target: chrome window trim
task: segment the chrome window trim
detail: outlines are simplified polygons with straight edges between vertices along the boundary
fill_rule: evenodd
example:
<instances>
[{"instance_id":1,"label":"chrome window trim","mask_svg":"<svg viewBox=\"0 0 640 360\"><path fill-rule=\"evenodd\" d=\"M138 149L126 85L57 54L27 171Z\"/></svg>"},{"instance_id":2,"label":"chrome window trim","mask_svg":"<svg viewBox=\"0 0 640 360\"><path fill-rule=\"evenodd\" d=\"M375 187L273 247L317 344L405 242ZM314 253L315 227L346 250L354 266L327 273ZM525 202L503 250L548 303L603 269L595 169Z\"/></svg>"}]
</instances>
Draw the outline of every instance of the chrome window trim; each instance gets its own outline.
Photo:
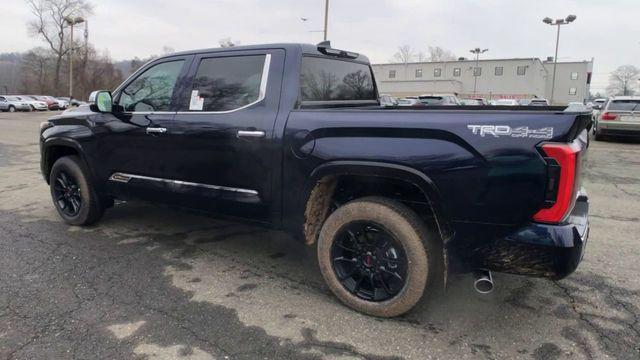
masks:
<instances>
[{"instance_id":1,"label":"chrome window trim","mask_svg":"<svg viewBox=\"0 0 640 360\"><path fill-rule=\"evenodd\" d=\"M257 100L245 105L234 109L222 111L200 111L196 110L192 111L178 111L174 113L178 114L224 114L231 113L247 108L256 104L262 101L266 98L266 93L268 81L268 78L271 60L271 54L266 53L262 73L259 91L259 95ZM246 55L249 56L256 56L254 55Z\"/></svg>"},{"instance_id":2,"label":"chrome window trim","mask_svg":"<svg viewBox=\"0 0 640 360\"><path fill-rule=\"evenodd\" d=\"M116 172L111 175L109 179L111 181L119 182L124 183L128 183L132 179L136 179L154 181L174 184L177 185L197 187L205 188L209 189L233 192L246 194L251 195L258 195L258 191L249 189L238 188L207 184L188 182L184 181L138 175Z\"/></svg>"}]
</instances>

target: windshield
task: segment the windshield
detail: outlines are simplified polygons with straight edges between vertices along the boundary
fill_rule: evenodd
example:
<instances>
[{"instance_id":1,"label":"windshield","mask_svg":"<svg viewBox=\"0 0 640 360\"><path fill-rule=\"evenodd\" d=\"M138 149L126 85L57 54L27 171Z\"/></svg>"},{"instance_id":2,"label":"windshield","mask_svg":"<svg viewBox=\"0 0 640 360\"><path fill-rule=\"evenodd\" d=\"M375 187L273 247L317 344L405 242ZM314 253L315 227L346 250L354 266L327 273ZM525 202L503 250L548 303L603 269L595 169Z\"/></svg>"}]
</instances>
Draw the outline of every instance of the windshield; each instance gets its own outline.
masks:
<instances>
[{"instance_id":1,"label":"windshield","mask_svg":"<svg viewBox=\"0 0 640 360\"><path fill-rule=\"evenodd\" d=\"M377 101L376 92L370 67L368 65L349 61L329 59L317 57L305 56L302 60L302 67L300 83L302 101L338 101L361 100L370 100Z\"/></svg>"},{"instance_id":2,"label":"windshield","mask_svg":"<svg viewBox=\"0 0 640 360\"><path fill-rule=\"evenodd\" d=\"M613 111L633 111L640 110L640 99L635 99L633 100L616 100L612 101L608 108L608 110Z\"/></svg>"}]
</instances>

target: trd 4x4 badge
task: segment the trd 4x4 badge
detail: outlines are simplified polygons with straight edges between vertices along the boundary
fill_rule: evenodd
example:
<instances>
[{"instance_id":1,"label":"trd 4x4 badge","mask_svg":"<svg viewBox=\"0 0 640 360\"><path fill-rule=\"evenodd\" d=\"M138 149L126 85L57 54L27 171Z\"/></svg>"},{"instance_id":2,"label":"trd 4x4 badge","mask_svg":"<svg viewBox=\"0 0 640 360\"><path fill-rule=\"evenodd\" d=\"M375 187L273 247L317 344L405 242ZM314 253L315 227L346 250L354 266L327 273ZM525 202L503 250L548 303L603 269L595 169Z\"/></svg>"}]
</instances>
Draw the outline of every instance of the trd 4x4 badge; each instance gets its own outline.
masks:
<instances>
[{"instance_id":1,"label":"trd 4x4 badge","mask_svg":"<svg viewBox=\"0 0 640 360\"><path fill-rule=\"evenodd\" d=\"M483 137L490 135L494 137L507 136L519 138L523 137L532 138L549 139L553 137L553 127L549 127L536 129L531 129L527 126L513 128L506 125L468 125L467 127L471 130L473 134Z\"/></svg>"}]
</instances>

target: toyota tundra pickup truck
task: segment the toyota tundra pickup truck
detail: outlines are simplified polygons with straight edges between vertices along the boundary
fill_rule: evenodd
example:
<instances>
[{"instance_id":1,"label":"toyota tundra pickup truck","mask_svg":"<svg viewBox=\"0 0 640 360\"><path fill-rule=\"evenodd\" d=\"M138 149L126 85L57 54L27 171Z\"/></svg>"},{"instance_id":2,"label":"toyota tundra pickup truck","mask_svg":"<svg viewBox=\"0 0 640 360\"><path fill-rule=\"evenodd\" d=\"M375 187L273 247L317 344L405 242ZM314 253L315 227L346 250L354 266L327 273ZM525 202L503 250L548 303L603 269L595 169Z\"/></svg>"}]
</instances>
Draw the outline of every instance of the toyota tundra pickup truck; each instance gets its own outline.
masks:
<instances>
[{"instance_id":1,"label":"toyota tundra pickup truck","mask_svg":"<svg viewBox=\"0 0 640 360\"><path fill-rule=\"evenodd\" d=\"M92 103L57 115L40 125L41 169L60 217L68 224L87 225L96 222L115 199L138 199L201 210L289 232L295 238L317 248L318 266L330 290L346 305L373 316L390 317L407 312L422 298L445 286L449 274L476 273L476 289L485 292L492 288L491 271L557 279L570 275L581 261L588 235L588 200L580 185L581 162L586 148L589 113L568 112L559 107L465 106L386 107L379 104L377 86L367 57L356 53L335 49L328 44L278 44L180 52L155 59L139 69L113 92L99 90L91 95Z\"/></svg>"}]
</instances>

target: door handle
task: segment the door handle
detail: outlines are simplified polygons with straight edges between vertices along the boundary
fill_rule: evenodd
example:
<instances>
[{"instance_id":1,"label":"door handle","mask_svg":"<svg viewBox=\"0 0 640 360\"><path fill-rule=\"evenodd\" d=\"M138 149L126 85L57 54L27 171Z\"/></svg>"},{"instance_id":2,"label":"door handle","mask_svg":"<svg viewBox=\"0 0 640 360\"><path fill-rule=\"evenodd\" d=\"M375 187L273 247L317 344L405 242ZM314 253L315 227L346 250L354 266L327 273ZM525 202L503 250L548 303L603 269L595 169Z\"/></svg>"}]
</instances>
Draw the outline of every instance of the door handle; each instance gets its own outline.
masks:
<instances>
[{"instance_id":1,"label":"door handle","mask_svg":"<svg viewBox=\"0 0 640 360\"><path fill-rule=\"evenodd\" d=\"M146 133L149 134L163 134L167 132L167 130L166 128L158 127L149 127L147 128L146 129Z\"/></svg>"},{"instance_id":2,"label":"door handle","mask_svg":"<svg viewBox=\"0 0 640 360\"><path fill-rule=\"evenodd\" d=\"M262 138L266 135L264 131L263 131L238 130L237 133L237 137L240 138Z\"/></svg>"}]
</instances>

